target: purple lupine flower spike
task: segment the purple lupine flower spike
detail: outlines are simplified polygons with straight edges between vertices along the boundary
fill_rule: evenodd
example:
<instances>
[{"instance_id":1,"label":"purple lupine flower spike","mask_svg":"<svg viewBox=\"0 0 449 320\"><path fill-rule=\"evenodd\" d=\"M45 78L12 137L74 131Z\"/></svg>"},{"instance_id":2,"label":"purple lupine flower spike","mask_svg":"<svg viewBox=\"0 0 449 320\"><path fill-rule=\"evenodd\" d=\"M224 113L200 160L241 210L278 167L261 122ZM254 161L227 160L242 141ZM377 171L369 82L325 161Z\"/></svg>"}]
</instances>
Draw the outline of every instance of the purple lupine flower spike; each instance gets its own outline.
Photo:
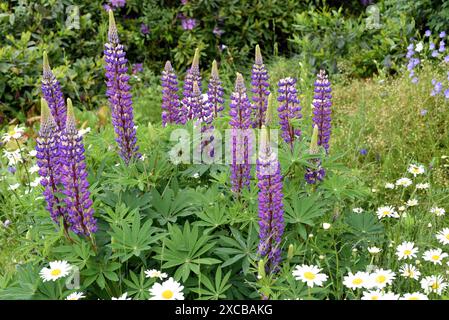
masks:
<instances>
[{"instance_id":1,"label":"purple lupine flower spike","mask_svg":"<svg viewBox=\"0 0 449 320\"><path fill-rule=\"evenodd\" d=\"M315 184L318 182L323 181L326 173L325 169L321 165L321 159L313 159L309 161L315 168L306 167L305 180L308 184ZM311 142L309 150L309 154L314 155L319 154L318 143L318 134L319 130L317 125L315 123L313 131Z\"/></svg>"},{"instance_id":2,"label":"purple lupine flower spike","mask_svg":"<svg viewBox=\"0 0 449 320\"><path fill-rule=\"evenodd\" d=\"M198 47L195 51L195 53L191 67L187 72L184 82L183 89L183 94L182 105L183 111L181 112L188 115L186 121L197 118L199 118L199 114L195 113L195 111L191 105L191 99L193 92L193 83L196 81L198 85L200 92L202 91L201 87L201 78L199 66L199 50Z\"/></svg>"},{"instance_id":3,"label":"purple lupine flower spike","mask_svg":"<svg viewBox=\"0 0 449 320\"><path fill-rule=\"evenodd\" d=\"M50 67L48 60L47 54L48 53L44 52L43 57L43 67L42 90L43 96L47 102L50 109L52 115L59 131L63 130L65 126L66 116L66 107L61 88L59 81L57 80Z\"/></svg>"},{"instance_id":4,"label":"purple lupine flower spike","mask_svg":"<svg viewBox=\"0 0 449 320\"><path fill-rule=\"evenodd\" d=\"M284 229L284 215L282 199L283 199L282 186L283 188L279 162L277 158L277 154L272 151L270 144L269 130L263 126L261 132L260 140L261 142L256 167L259 191L258 195L259 205L259 233L260 241L258 251L261 256L268 258L265 265L267 271L273 273L279 270L279 264L281 260L281 242Z\"/></svg>"},{"instance_id":5,"label":"purple lupine flower spike","mask_svg":"<svg viewBox=\"0 0 449 320\"><path fill-rule=\"evenodd\" d=\"M281 127L282 133L281 135L285 142L289 143L292 150L295 139L300 137L302 131L298 128L296 128L292 122L302 118L301 110L300 101L297 94L296 83L296 79L289 77L280 80L278 84L279 87L278 92L279 93L278 100L281 103L278 109L280 121L279 122Z\"/></svg>"},{"instance_id":6,"label":"purple lupine flower spike","mask_svg":"<svg viewBox=\"0 0 449 320\"><path fill-rule=\"evenodd\" d=\"M39 175L42 177L41 184L44 188L43 194L47 203L46 208L50 213L52 219L55 223L59 224L61 216L63 218L64 230L67 231L69 222L64 202L55 195L62 192L60 184L61 180L61 166L59 145L61 132L58 131L57 125L46 100L42 97L41 102L41 124L36 145L36 152L37 164L39 167Z\"/></svg>"},{"instance_id":7,"label":"purple lupine flower spike","mask_svg":"<svg viewBox=\"0 0 449 320\"><path fill-rule=\"evenodd\" d=\"M329 82L327 74L324 70L320 70L315 81L314 98L312 103L313 107L313 123L318 126L318 145L323 146L328 154L329 148L329 143L331 131L331 113L332 99L330 82Z\"/></svg>"},{"instance_id":8,"label":"purple lupine flower spike","mask_svg":"<svg viewBox=\"0 0 449 320\"><path fill-rule=\"evenodd\" d=\"M170 61L167 61L161 78L162 84L162 123L165 128L167 123L182 123L179 119L180 115L180 103L178 93L178 84L177 77L171 64Z\"/></svg>"},{"instance_id":9,"label":"purple lupine flower spike","mask_svg":"<svg viewBox=\"0 0 449 320\"><path fill-rule=\"evenodd\" d=\"M60 147L61 151L62 170L61 179L64 189L63 194L66 196L64 200L66 204L67 213L71 226L71 230L77 234L89 236L96 232L97 228L96 219L93 217L94 211L92 207L93 203L90 198L89 185L87 178L88 174L86 168L84 152L84 146L82 140L82 136L79 135L76 126L73 107L70 99L67 99L67 115L66 126L62 134Z\"/></svg>"},{"instance_id":10,"label":"purple lupine flower spike","mask_svg":"<svg viewBox=\"0 0 449 320\"><path fill-rule=\"evenodd\" d=\"M259 45L257 45L255 55L255 62L252 68L251 82L253 97L252 95L254 113L252 123L253 128L261 128L263 124L265 117L265 113L267 109L268 97L270 93L268 89L269 85L268 80L269 80L269 76L264 64Z\"/></svg>"},{"instance_id":11,"label":"purple lupine flower spike","mask_svg":"<svg viewBox=\"0 0 449 320\"><path fill-rule=\"evenodd\" d=\"M213 111L213 117L216 118L220 116L221 112L224 108L223 105L224 101L223 97L224 93L221 80L220 80L217 66L217 62L214 60L212 64L212 68L211 75L209 82L207 95L208 103Z\"/></svg>"},{"instance_id":12,"label":"purple lupine flower spike","mask_svg":"<svg viewBox=\"0 0 449 320\"><path fill-rule=\"evenodd\" d=\"M251 104L247 95L247 91L244 82L243 76L238 72L234 91L231 95L230 112L231 119L229 123L231 128L231 137L232 141L231 148L232 159L231 168L231 178L232 190L238 194L245 187L249 187L251 176L250 154L251 152L251 137L250 133L251 119Z\"/></svg>"},{"instance_id":13,"label":"purple lupine flower spike","mask_svg":"<svg viewBox=\"0 0 449 320\"><path fill-rule=\"evenodd\" d=\"M222 104L223 102L222 96L223 94L223 90L221 86L221 82L218 76L218 71L216 66L216 62L214 60L212 68L212 73L209 85L208 93L206 98L201 97L200 121L201 123L201 152L204 161L203 151L214 139L213 133L214 127L212 123L217 113L215 112L220 112L223 108ZM194 96L201 94L198 86L196 82L194 82ZM209 147L209 157L213 159L215 152L213 146Z\"/></svg>"},{"instance_id":14,"label":"purple lupine flower spike","mask_svg":"<svg viewBox=\"0 0 449 320\"><path fill-rule=\"evenodd\" d=\"M105 44L104 57L106 64L107 89L106 94L108 98L111 109L112 123L114 127L116 135L116 140L119 146L119 150L120 155L127 165L133 157L140 158L138 151L136 132L133 117L132 97L130 91L129 79L126 55L123 45L119 43L119 39L113 13L110 9L109 14L109 22L108 43Z\"/></svg>"}]
</instances>

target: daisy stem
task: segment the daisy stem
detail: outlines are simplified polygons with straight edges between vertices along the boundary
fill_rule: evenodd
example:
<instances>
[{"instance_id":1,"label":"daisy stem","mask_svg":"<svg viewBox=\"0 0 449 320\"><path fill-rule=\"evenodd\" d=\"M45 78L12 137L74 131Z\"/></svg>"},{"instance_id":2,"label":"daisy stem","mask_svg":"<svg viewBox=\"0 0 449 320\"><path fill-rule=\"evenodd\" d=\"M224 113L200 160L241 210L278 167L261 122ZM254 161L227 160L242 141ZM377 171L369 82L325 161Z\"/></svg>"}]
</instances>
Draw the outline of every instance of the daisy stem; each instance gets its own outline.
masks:
<instances>
[{"instance_id":1,"label":"daisy stem","mask_svg":"<svg viewBox=\"0 0 449 320\"><path fill-rule=\"evenodd\" d=\"M31 184L30 176L27 165L25 163L25 158L24 158L22 149L17 139L14 138L14 140L16 143L20 152L20 154L22 159L23 167L25 168L26 176L27 174L28 184L28 189L29 193L31 191L31 187L30 182Z\"/></svg>"}]
</instances>

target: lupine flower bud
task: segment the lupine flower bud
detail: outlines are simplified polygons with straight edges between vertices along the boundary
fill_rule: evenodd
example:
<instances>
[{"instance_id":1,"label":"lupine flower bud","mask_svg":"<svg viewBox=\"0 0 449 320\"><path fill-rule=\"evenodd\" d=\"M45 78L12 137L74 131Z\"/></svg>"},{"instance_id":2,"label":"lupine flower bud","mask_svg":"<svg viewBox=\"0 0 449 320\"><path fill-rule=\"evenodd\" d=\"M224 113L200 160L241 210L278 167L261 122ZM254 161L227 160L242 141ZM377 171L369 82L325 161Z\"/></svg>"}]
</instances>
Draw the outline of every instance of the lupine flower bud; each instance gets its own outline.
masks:
<instances>
[{"instance_id":1,"label":"lupine flower bud","mask_svg":"<svg viewBox=\"0 0 449 320\"><path fill-rule=\"evenodd\" d=\"M258 278L261 279L265 278L266 276L265 265L265 261L264 259L260 259L258 262Z\"/></svg>"},{"instance_id":2,"label":"lupine flower bud","mask_svg":"<svg viewBox=\"0 0 449 320\"><path fill-rule=\"evenodd\" d=\"M243 77L240 73L237 73L234 92L231 94L230 113L231 118L230 122L231 132L231 152L232 156L231 171L231 177L232 189L235 193L239 193L245 187L249 187L251 176L251 167L250 163L251 145L252 144L251 137L249 130L251 123L251 105L247 95L247 93Z\"/></svg>"},{"instance_id":3,"label":"lupine flower bud","mask_svg":"<svg viewBox=\"0 0 449 320\"><path fill-rule=\"evenodd\" d=\"M162 84L162 124L164 127L168 123L183 123L180 121L181 113L179 97L177 93L178 89L178 83L176 75L170 61L167 61L161 78Z\"/></svg>"},{"instance_id":4,"label":"lupine flower bud","mask_svg":"<svg viewBox=\"0 0 449 320\"><path fill-rule=\"evenodd\" d=\"M324 179L326 173L325 169L321 167L321 159L314 159L310 160L311 164L317 168L311 168L307 167L305 174L305 181L309 184L314 184ZM314 125L312 137L309 150L309 154L314 155L319 154L318 142L319 130L317 125Z\"/></svg>"},{"instance_id":5,"label":"lupine flower bud","mask_svg":"<svg viewBox=\"0 0 449 320\"><path fill-rule=\"evenodd\" d=\"M207 95L208 97L208 104L210 104L210 108L213 112L213 117L215 118L219 116L224 107L223 108L224 98L223 100L224 93L221 80L220 80L217 66L217 62L214 60L212 64L212 68L211 75L209 82Z\"/></svg>"},{"instance_id":6,"label":"lupine flower bud","mask_svg":"<svg viewBox=\"0 0 449 320\"><path fill-rule=\"evenodd\" d=\"M93 217L94 211L92 207L93 202L90 198L89 183L87 180L87 174L82 138L78 133L76 126L73 107L70 99L67 99L67 115L66 126L61 137L61 147L62 173L61 178L64 189L63 193L67 196L64 200L66 204L68 218L71 225L71 230L77 234L81 234L86 236L90 236L97 231L96 219Z\"/></svg>"},{"instance_id":7,"label":"lupine flower bud","mask_svg":"<svg viewBox=\"0 0 449 320\"><path fill-rule=\"evenodd\" d=\"M268 89L269 85L268 80L269 80L269 76L264 64L259 45L257 45L255 52L255 62L252 68L251 82L253 97L252 95L253 105L253 115L252 124L253 128L261 128L264 123L265 115L266 109L267 111L268 95L271 93Z\"/></svg>"},{"instance_id":8,"label":"lupine flower bud","mask_svg":"<svg viewBox=\"0 0 449 320\"><path fill-rule=\"evenodd\" d=\"M60 140L60 132L57 128L57 125L46 101L43 97L41 100L41 124L36 145L36 152L37 164L39 167L39 175L42 177L41 184L45 188L43 194L47 203L46 208L50 213L51 217L55 223L59 224L60 218L62 216L64 223L64 228L67 229L69 223L64 202L56 196L61 190L60 181L61 183L61 163L59 146Z\"/></svg>"},{"instance_id":9,"label":"lupine flower bud","mask_svg":"<svg viewBox=\"0 0 449 320\"><path fill-rule=\"evenodd\" d=\"M258 250L260 255L267 258L266 271L274 273L279 270L279 264L281 260L281 242L284 229L284 215L282 199L283 199L282 186L283 188L279 162L277 158L277 154L272 151L270 145L269 131L263 126L261 131L260 146L256 167L259 191L258 195L259 205L259 233L260 241Z\"/></svg>"},{"instance_id":10,"label":"lupine flower bud","mask_svg":"<svg viewBox=\"0 0 449 320\"><path fill-rule=\"evenodd\" d=\"M327 154L329 149L329 142L331 131L331 113L332 99L330 83L326 74L324 70L321 70L318 74L315 83L315 87L314 91L315 93L314 98L312 103L314 107L313 110L313 123L318 126L318 145L323 146Z\"/></svg>"},{"instance_id":11,"label":"lupine flower bud","mask_svg":"<svg viewBox=\"0 0 449 320\"><path fill-rule=\"evenodd\" d=\"M291 260L293 258L294 254L294 245L292 244L290 244L288 248L287 257L288 260Z\"/></svg>"},{"instance_id":12,"label":"lupine flower bud","mask_svg":"<svg viewBox=\"0 0 449 320\"><path fill-rule=\"evenodd\" d=\"M130 89L126 55L123 45L119 41L118 34L113 13L110 9L109 14L109 22L108 43L105 44L104 57L106 64L107 89L106 94L108 98L111 109L112 123L114 127L116 135L116 140L120 149L119 153L127 165L133 157L140 158L138 150L135 125L134 127L132 100Z\"/></svg>"},{"instance_id":13,"label":"lupine flower bud","mask_svg":"<svg viewBox=\"0 0 449 320\"><path fill-rule=\"evenodd\" d=\"M184 122L193 119L198 118L199 114L195 113L198 111L192 107L192 103L191 99L193 94L193 83L197 82L200 92L202 92L201 85L201 78L199 66L199 50L197 47L192 63L191 68L187 72L184 82L183 91L183 97L182 101L183 113L187 114L187 119L184 120Z\"/></svg>"},{"instance_id":14,"label":"lupine flower bud","mask_svg":"<svg viewBox=\"0 0 449 320\"><path fill-rule=\"evenodd\" d=\"M61 131L65 128L66 112L66 106L64 100L63 95L59 81L57 80L52 71L49 64L47 54L48 53L44 52L43 57L43 66L42 91L43 95L48 104L52 115L57 126L57 131Z\"/></svg>"},{"instance_id":15,"label":"lupine flower bud","mask_svg":"<svg viewBox=\"0 0 449 320\"><path fill-rule=\"evenodd\" d=\"M296 79L288 77L280 80L278 84L279 88L278 91L279 95L278 100L281 103L278 109L280 121L279 122L281 127L282 133L281 135L285 142L287 142L293 150L293 144L295 139L300 137L302 131L298 128L295 128L294 121L302 118L301 110L300 101L297 95L296 84Z\"/></svg>"}]
</instances>

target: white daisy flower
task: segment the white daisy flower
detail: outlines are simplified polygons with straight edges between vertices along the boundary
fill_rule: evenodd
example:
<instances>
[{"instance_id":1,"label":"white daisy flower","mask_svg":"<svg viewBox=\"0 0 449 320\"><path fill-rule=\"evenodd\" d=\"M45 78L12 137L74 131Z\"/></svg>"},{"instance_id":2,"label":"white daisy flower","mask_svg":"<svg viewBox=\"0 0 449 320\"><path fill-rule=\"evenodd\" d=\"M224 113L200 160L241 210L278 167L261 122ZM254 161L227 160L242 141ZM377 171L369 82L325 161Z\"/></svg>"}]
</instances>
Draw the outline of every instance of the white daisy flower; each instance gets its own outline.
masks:
<instances>
[{"instance_id":1,"label":"white daisy flower","mask_svg":"<svg viewBox=\"0 0 449 320\"><path fill-rule=\"evenodd\" d=\"M41 177L37 177L34 181L30 182L30 186L33 187L37 187L39 185L43 178Z\"/></svg>"},{"instance_id":2,"label":"white daisy flower","mask_svg":"<svg viewBox=\"0 0 449 320\"><path fill-rule=\"evenodd\" d=\"M21 138L24 132L25 128L23 127L19 127L16 125L15 127L6 133L2 135L2 141L5 143L9 142L12 139L16 139L16 140Z\"/></svg>"},{"instance_id":3,"label":"white daisy flower","mask_svg":"<svg viewBox=\"0 0 449 320\"><path fill-rule=\"evenodd\" d=\"M13 184L9 185L8 190L14 191L15 190L19 188L20 186L20 184L18 183Z\"/></svg>"},{"instance_id":4,"label":"white daisy flower","mask_svg":"<svg viewBox=\"0 0 449 320\"><path fill-rule=\"evenodd\" d=\"M169 278L169 279L165 281L161 284L156 282L149 290L152 296L149 300L184 300L184 295L182 291L184 288L180 283L176 282L173 278Z\"/></svg>"},{"instance_id":5,"label":"white daisy flower","mask_svg":"<svg viewBox=\"0 0 449 320\"><path fill-rule=\"evenodd\" d=\"M74 292L70 294L66 297L65 301L66 300L79 300L86 297L84 295L82 292Z\"/></svg>"},{"instance_id":6,"label":"white daisy flower","mask_svg":"<svg viewBox=\"0 0 449 320\"><path fill-rule=\"evenodd\" d=\"M436 275L438 276L432 275L434 276L428 276L422 279L420 283L422 288L424 292L428 294L432 292L437 294L440 295L445 289L448 285L444 280L444 278L440 275Z\"/></svg>"},{"instance_id":7,"label":"white daisy flower","mask_svg":"<svg viewBox=\"0 0 449 320\"><path fill-rule=\"evenodd\" d=\"M86 127L88 128L81 129L78 131L78 135L82 137L83 136L91 131L91 128L90 127Z\"/></svg>"},{"instance_id":8,"label":"white daisy flower","mask_svg":"<svg viewBox=\"0 0 449 320\"><path fill-rule=\"evenodd\" d=\"M323 282L327 281L328 276L325 274L320 272L322 269L317 266L313 265L303 265L305 264L296 266L292 273L296 280L299 280L306 283L308 287L321 286L323 285Z\"/></svg>"},{"instance_id":9,"label":"white daisy flower","mask_svg":"<svg viewBox=\"0 0 449 320\"><path fill-rule=\"evenodd\" d=\"M371 291L366 291L364 292L362 298L361 296L361 300L382 300L383 292L380 290L369 290Z\"/></svg>"},{"instance_id":10,"label":"white daisy flower","mask_svg":"<svg viewBox=\"0 0 449 320\"><path fill-rule=\"evenodd\" d=\"M406 206L410 207L417 206L418 204L418 200L416 199L410 199L406 202Z\"/></svg>"},{"instance_id":11,"label":"white daisy flower","mask_svg":"<svg viewBox=\"0 0 449 320\"><path fill-rule=\"evenodd\" d=\"M380 300L399 300L400 295L399 294L395 294L392 292L387 292L382 295Z\"/></svg>"},{"instance_id":12,"label":"white daisy flower","mask_svg":"<svg viewBox=\"0 0 449 320\"><path fill-rule=\"evenodd\" d=\"M414 243L405 241L403 243L399 245L396 249L396 255L398 256L398 260L416 258L416 255L419 249L414 247Z\"/></svg>"},{"instance_id":13,"label":"white daisy flower","mask_svg":"<svg viewBox=\"0 0 449 320\"><path fill-rule=\"evenodd\" d=\"M39 167L38 165L34 165L29 168L29 173L33 174L34 173L35 173L39 171Z\"/></svg>"},{"instance_id":14,"label":"white daisy flower","mask_svg":"<svg viewBox=\"0 0 449 320\"><path fill-rule=\"evenodd\" d=\"M404 264L399 270L402 276L406 278L415 279L413 280L418 280L421 274L419 270L413 265L409 264Z\"/></svg>"},{"instance_id":15,"label":"white daisy flower","mask_svg":"<svg viewBox=\"0 0 449 320\"><path fill-rule=\"evenodd\" d=\"M381 252L383 250L377 247L373 246L374 247L368 247L367 249L370 254L375 255Z\"/></svg>"},{"instance_id":16,"label":"white daisy flower","mask_svg":"<svg viewBox=\"0 0 449 320\"><path fill-rule=\"evenodd\" d=\"M406 207L404 206L400 206L399 208L398 206L398 211L402 211L401 212L406 210Z\"/></svg>"},{"instance_id":17,"label":"white daisy flower","mask_svg":"<svg viewBox=\"0 0 449 320\"><path fill-rule=\"evenodd\" d=\"M362 208L358 207L359 208L353 208L352 212L353 211L355 213L362 213L364 210Z\"/></svg>"},{"instance_id":18,"label":"white daisy flower","mask_svg":"<svg viewBox=\"0 0 449 320\"><path fill-rule=\"evenodd\" d=\"M35 157L37 155L37 151L36 150L33 150L29 151L28 155L31 157Z\"/></svg>"},{"instance_id":19,"label":"white daisy flower","mask_svg":"<svg viewBox=\"0 0 449 320\"><path fill-rule=\"evenodd\" d=\"M392 283L395 278L395 273L390 270L378 269L370 275L371 286L381 289Z\"/></svg>"},{"instance_id":20,"label":"white daisy flower","mask_svg":"<svg viewBox=\"0 0 449 320\"><path fill-rule=\"evenodd\" d=\"M416 292L412 293L405 293L404 296L399 299L400 300L429 300L427 296L428 295L423 294L419 292Z\"/></svg>"},{"instance_id":21,"label":"white daisy flower","mask_svg":"<svg viewBox=\"0 0 449 320\"><path fill-rule=\"evenodd\" d=\"M159 278L161 280L167 277L168 275L166 273L162 273L161 271L154 269L150 269L152 270L147 270L144 272L147 278Z\"/></svg>"},{"instance_id":22,"label":"white daisy flower","mask_svg":"<svg viewBox=\"0 0 449 320\"><path fill-rule=\"evenodd\" d=\"M408 169L408 172L412 174L415 178L418 175L423 174L425 171L424 166L420 165L411 164Z\"/></svg>"},{"instance_id":23,"label":"white daisy flower","mask_svg":"<svg viewBox=\"0 0 449 320\"><path fill-rule=\"evenodd\" d=\"M378 219L381 219L387 217L395 218L399 218L399 214L394 210L394 207L390 206L384 206L378 208L376 214L377 212Z\"/></svg>"},{"instance_id":24,"label":"white daisy flower","mask_svg":"<svg viewBox=\"0 0 449 320\"><path fill-rule=\"evenodd\" d=\"M430 188L430 187L429 183L420 183L416 184L416 189L419 190L425 190Z\"/></svg>"},{"instance_id":25,"label":"white daisy flower","mask_svg":"<svg viewBox=\"0 0 449 320\"><path fill-rule=\"evenodd\" d=\"M437 207L433 207L430 209L430 213L435 214L437 216L441 216L445 215L445 209L443 208Z\"/></svg>"},{"instance_id":26,"label":"white daisy flower","mask_svg":"<svg viewBox=\"0 0 449 320\"><path fill-rule=\"evenodd\" d=\"M40 271L40 275L44 282L49 281L55 281L60 278L64 277L68 275L72 267L71 266L67 261L53 261L49 263L50 267L48 268L44 268Z\"/></svg>"},{"instance_id":27,"label":"white daisy flower","mask_svg":"<svg viewBox=\"0 0 449 320\"><path fill-rule=\"evenodd\" d=\"M402 178L401 178L397 180L395 184L396 184L396 186L408 187L409 186L412 184L412 180L408 178L404 178L406 177Z\"/></svg>"},{"instance_id":28,"label":"white daisy flower","mask_svg":"<svg viewBox=\"0 0 449 320\"><path fill-rule=\"evenodd\" d=\"M436 239L437 237L438 241L444 245L448 245L449 243L449 228L444 228L436 234Z\"/></svg>"},{"instance_id":29,"label":"white daisy flower","mask_svg":"<svg viewBox=\"0 0 449 320\"><path fill-rule=\"evenodd\" d=\"M392 183L386 183L385 186L386 189L394 189L395 187L396 186Z\"/></svg>"},{"instance_id":30,"label":"white daisy flower","mask_svg":"<svg viewBox=\"0 0 449 320\"><path fill-rule=\"evenodd\" d=\"M441 265L442 264L442 260L448 256L448 254L443 252L441 248L436 248L438 249L431 249L424 252L423 257L424 260L427 261L434 263L435 265L437 264Z\"/></svg>"},{"instance_id":31,"label":"white daisy flower","mask_svg":"<svg viewBox=\"0 0 449 320\"><path fill-rule=\"evenodd\" d=\"M419 53L420 52L423 50L424 46L423 47L423 42L419 42L419 44L418 42L415 48L415 51Z\"/></svg>"},{"instance_id":32,"label":"white daisy flower","mask_svg":"<svg viewBox=\"0 0 449 320\"><path fill-rule=\"evenodd\" d=\"M385 184L385 189L394 189L394 183L388 182Z\"/></svg>"},{"instance_id":33,"label":"white daisy flower","mask_svg":"<svg viewBox=\"0 0 449 320\"><path fill-rule=\"evenodd\" d=\"M331 226L331 224L329 223L323 223L322 226L324 230L328 230Z\"/></svg>"},{"instance_id":34,"label":"white daisy flower","mask_svg":"<svg viewBox=\"0 0 449 320\"><path fill-rule=\"evenodd\" d=\"M359 271L354 274L351 272L346 276L344 277L343 281L343 285L352 290L360 288L366 288L368 289L372 287L370 283L370 277L368 273Z\"/></svg>"},{"instance_id":35,"label":"white daisy flower","mask_svg":"<svg viewBox=\"0 0 449 320\"><path fill-rule=\"evenodd\" d=\"M112 297L111 300L132 300L130 296L129 298L127 295L127 292L125 292L125 293L118 297Z\"/></svg>"},{"instance_id":36,"label":"white daisy flower","mask_svg":"<svg viewBox=\"0 0 449 320\"><path fill-rule=\"evenodd\" d=\"M19 149L18 149L14 151L10 151L4 150L3 153L4 153L4 157L6 157L8 161L8 166L15 166L18 164L23 162L23 160Z\"/></svg>"}]
</instances>

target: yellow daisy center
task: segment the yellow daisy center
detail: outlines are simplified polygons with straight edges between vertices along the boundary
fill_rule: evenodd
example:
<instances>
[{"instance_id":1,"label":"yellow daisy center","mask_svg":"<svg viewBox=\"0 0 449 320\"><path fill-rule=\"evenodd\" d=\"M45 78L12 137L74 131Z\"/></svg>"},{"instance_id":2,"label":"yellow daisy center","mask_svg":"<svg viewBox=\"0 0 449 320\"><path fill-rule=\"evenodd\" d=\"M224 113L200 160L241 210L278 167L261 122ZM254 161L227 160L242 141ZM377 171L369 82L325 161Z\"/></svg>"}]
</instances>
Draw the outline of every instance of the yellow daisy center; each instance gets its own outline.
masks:
<instances>
[{"instance_id":1,"label":"yellow daisy center","mask_svg":"<svg viewBox=\"0 0 449 320\"><path fill-rule=\"evenodd\" d=\"M437 261L441 258L440 257L439 255L433 255L431 258L432 260Z\"/></svg>"},{"instance_id":2,"label":"yellow daisy center","mask_svg":"<svg viewBox=\"0 0 449 320\"><path fill-rule=\"evenodd\" d=\"M411 250L407 249L405 250L404 251L404 255L409 255L413 252Z\"/></svg>"},{"instance_id":3,"label":"yellow daisy center","mask_svg":"<svg viewBox=\"0 0 449 320\"><path fill-rule=\"evenodd\" d=\"M61 269L54 269L52 270L51 271L51 275L54 276L58 276L62 273Z\"/></svg>"},{"instance_id":4,"label":"yellow daisy center","mask_svg":"<svg viewBox=\"0 0 449 320\"><path fill-rule=\"evenodd\" d=\"M418 300L420 299L416 296L412 296L407 299L409 300Z\"/></svg>"},{"instance_id":5,"label":"yellow daisy center","mask_svg":"<svg viewBox=\"0 0 449 320\"><path fill-rule=\"evenodd\" d=\"M390 211L386 210L385 209L382 213L383 216L386 216L390 214Z\"/></svg>"},{"instance_id":6,"label":"yellow daisy center","mask_svg":"<svg viewBox=\"0 0 449 320\"><path fill-rule=\"evenodd\" d=\"M380 298L377 296L373 296L372 295L371 300L377 300Z\"/></svg>"},{"instance_id":7,"label":"yellow daisy center","mask_svg":"<svg viewBox=\"0 0 449 320\"><path fill-rule=\"evenodd\" d=\"M445 237L448 241L449 239L449 233L448 234L447 233Z\"/></svg>"},{"instance_id":8,"label":"yellow daisy center","mask_svg":"<svg viewBox=\"0 0 449 320\"><path fill-rule=\"evenodd\" d=\"M436 290L440 288L438 287L440 287L438 282L435 282L431 285L432 289Z\"/></svg>"},{"instance_id":9,"label":"yellow daisy center","mask_svg":"<svg viewBox=\"0 0 449 320\"><path fill-rule=\"evenodd\" d=\"M376 282L379 283L384 283L386 281L386 277L384 275L380 275L376 277Z\"/></svg>"},{"instance_id":10,"label":"yellow daisy center","mask_svg":"<svg viewBox=\"0 0 449 320\"><path fill-rule=\"evenodd\" d=\"M304 278L308 280L314 280L316 277L317 276L313 273L309 271L308 271L304 273Z\"/></svg>"},{"instance_id":11,"label":"yellow daisy center","mask_svg":"<svg viewBox=\"0 0 449 320\"><path fill-rule=\"evenodd\" d=\"M173 291L169 290L166 290L162 292L162 296L164 299L168 299L167 300L172 298L174 294Z\"/></svg>"},{"instance_id":12,"label":"yellow daisy center","mask_svg":"<svg viewBox=\"0 0 449 320\"><path fill-rule=\"evenodd\" d=\"M354 278L356 279L353 279L352 283L355 285L359 285L363 283L363 279L359 278Z\"/></svg>"}]
</instances>

